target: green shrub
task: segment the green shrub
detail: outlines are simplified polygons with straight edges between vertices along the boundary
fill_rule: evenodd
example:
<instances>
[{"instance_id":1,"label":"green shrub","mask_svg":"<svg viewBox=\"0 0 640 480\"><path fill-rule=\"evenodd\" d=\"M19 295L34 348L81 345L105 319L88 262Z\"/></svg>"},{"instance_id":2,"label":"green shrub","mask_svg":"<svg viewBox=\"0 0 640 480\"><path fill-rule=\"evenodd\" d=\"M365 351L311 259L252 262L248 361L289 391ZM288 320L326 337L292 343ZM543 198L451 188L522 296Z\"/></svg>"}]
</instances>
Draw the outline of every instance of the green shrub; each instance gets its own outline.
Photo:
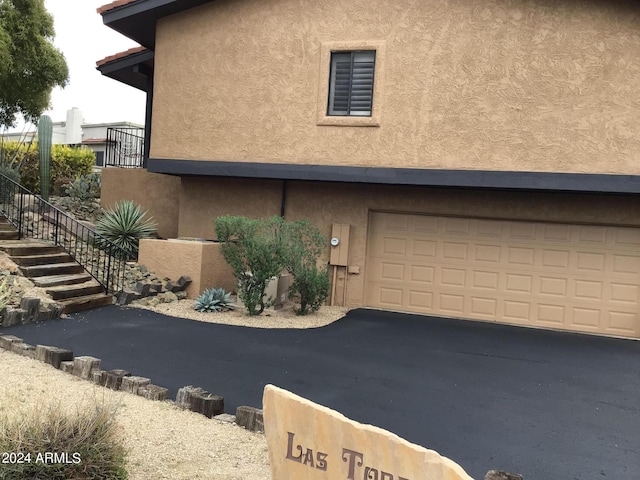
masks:
<instances>
[{"instance_id":1,"label":"green shrub","mask_svg":"<svg viewBox=\"0 0 640 480\"><path fill-rule=\"evenodd\" d=\"M284 220L279 217L274 217L264 220L249 219L243 216L233 216L228 215L219 217L215 221L215 229L217 237L221 244L221 250L225 259L232 269L239 286L239 296L250 315L260 315L268 305L270 300L265 301L265 291L269 282L272 278L280 275L283 269L284 247L281 240L281 231Z\"/></svg>"},{"instance_id":2,"label":"green shrub","mask_svg":"<svg viewBox=\"0 0 640 480\"><path fill-rule=\"evenodd\" d=\"M126 451L113 419L114 409L97 406L86 407L72 414L66 413L59 403L45 408L38 407L19 415L5 412L0 420L0 452L19 452L24 455L29 455L30 461L4 463L0 465L0 479L40 479L55 480L78 479L122 480L127 478L126 463ZM62 454L64 458L58 458L59 463L54 463L54 459L45 460L45 452Z\"/></svg>"},{"instance_id":3,"label":"green shrub","mask_svg":"<svg viewBox=\"0 0 640 480\"><path fill-rule=\"evenodd\" d=\"M11 167L3 165L0 165L0 173L14 181L14 182L19 183L20 179L20 176L18 171Z\"/></svg>"},{"instance_id":4,"label":"green shrub","mask_svg":"<svg viewBox=\"0 0 640 480\"><path fill-rule=\"evenodd\" d=\"M329 295L330 285L327 268L318 268L317 264L327 240L314 225L307 221L285 222L280 216L264 220L252 220L245 217L223 216L215 220L215 228L218 239L222 243L221 250L226 261L232 268L235 277L239 283L239 296L246 307L250 315L257 315L263 312L268 303L264 299L266 287L271 279L278 276L285 270L292 274L293 280L288 296L300 305L296 312L303 315L318 310Z\"/></svg>"},{"instance_id":5,"label":"green shrub","mask_svg":"<svg viewBox=\"0 0 640 480\"><path fill-rule=\"evenodd\" d=\"M213 312L224 311L233 308L232 301L230 297L230 293L226 293L223 288L211 288L206 290L195 300L194 309L200 312Z\"/></svg>"},{"instance_id":6,"label":"green shrub","mask_svg":"<svg viewBox=\"0 0 640 480\"><path fill-rule=\"evenodd\" d=\"M80 176L79 178L67 185L65 192L68 196L78 200L87 200L100 197L101 181L101 174L94 172L89 174Z\"/></svg>"},{"instance_id":7,"label":"green shrub","mask_svg":"<svg viewBox=\"0 0 640 480\"><path fill-rule=\"evenodd\" d=\"M317 228L307 220L285 223L282 238L285 254L284 258L286 270L292 275L293 281L289 289L289 298L297 302L300 306L295 312L301 315L317 311L328 297L330 288L329 275L326 267L318 268L318 260L326 243L326 239Z\"/></svg>"},{"instance_id":8,"label":"green shrub","mask_svg":"<svg viewBox=\"0 0 640 480\"><path fill-rule=\"evenodd\" d=\"M91 149L71 147L66 145L53 145L51 152L51 188L53 188L57 179L63 177L74 179L92 172L95 161L95 154ZM24 157L20 170L20 183L35 193L40 193L39 164L39 156L37 142L32 145L13 142L5 142L3 146L5 156L10 159L18 149L18 158Z\"/></svg>"},{"instance_id":9,"label":"green shrub","mask_svg":"<svg viewBox=\"0 0 640 480\"><path fill-rule=\"evenodd\" d=\"M95 231L115 244L129 252L135 257L137 257L140 239L150 237L156 232L157 226L155 222L149 218L145 218L148 212L142 211L140 205L128 200L126 200L121 203L116 203L113 209L106 210L104 214L96 223Z\"/></svg>"}]
</instances>

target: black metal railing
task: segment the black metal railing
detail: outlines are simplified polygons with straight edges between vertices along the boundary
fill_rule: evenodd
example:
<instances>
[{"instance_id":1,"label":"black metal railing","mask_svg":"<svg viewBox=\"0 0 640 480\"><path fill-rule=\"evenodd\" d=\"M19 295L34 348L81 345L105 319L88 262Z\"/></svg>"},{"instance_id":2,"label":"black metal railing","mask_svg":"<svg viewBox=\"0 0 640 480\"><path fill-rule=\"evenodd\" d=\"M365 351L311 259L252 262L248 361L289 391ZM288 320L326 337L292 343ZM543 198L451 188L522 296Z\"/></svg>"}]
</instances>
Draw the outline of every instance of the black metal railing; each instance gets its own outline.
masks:
<instances>
[{"instance_id":1,"label":"black metal railing","mask_svg":"<svg viewBox=\"0 0 640 480\"><path fill-rule=\"evenodd\" d=\"M107 128L107 139L105 155L105 167L145 168L144 147L144 130L136 128Z\"/></svg>"},{"instance_id":2,"label":"black metal railing","mask_svg":"<svg viewBox=\"0 0 640 480\"><path fill-rule=\"evenodd\" d=\"M108 293L116 293L124 288L126 262L131 257L131 253L123 249L98 233L4 175L0 174L0 212L17 228L20 239L29 238L60 246L79 263L103 286Z\"/></svg>"}]
</instances>

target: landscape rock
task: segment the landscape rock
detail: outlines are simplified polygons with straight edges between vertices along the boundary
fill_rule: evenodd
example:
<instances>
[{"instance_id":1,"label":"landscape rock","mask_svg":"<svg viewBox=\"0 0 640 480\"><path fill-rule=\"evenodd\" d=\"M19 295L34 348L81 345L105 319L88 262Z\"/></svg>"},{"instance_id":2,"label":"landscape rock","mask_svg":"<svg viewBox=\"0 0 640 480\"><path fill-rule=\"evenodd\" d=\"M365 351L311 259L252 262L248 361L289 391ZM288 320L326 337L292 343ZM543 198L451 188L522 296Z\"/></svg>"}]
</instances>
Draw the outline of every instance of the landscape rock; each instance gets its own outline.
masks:
<instances>
[{"instance_id":1,"label":"landscape rock","mask_svg":"<svg viewBox=\"0 0 640 480\"><path fill-rule=\"evenodd\" d=\"M170 291L164 293L162 298L163 298L166 303L173 302L178 300L178 298L176 294Z\"/></svg>"},{"instance_id":2,"label":"landscape rock","mask_svg":"<svg viewBox=\"0 0 640 480\"><path fill-rule=\"evenodd\" d=\"M520 475L501 471L491 470L487 472L483 480L523 480L523 477Z\"/></svg>"}]
</instances>

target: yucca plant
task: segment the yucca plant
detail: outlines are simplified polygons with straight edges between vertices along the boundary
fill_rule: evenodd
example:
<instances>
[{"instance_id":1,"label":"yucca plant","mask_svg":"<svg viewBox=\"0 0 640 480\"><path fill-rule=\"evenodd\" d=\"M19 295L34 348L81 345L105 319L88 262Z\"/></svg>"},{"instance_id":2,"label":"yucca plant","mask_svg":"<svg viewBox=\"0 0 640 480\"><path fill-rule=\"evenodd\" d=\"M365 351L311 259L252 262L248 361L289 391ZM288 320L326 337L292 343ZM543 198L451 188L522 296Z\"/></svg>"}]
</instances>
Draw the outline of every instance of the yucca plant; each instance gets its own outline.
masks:
<instances>
[{"instance_id":1,"label":"yucca plant","mask_svg":"<svg viewBox=\"0 0 640 480\"><path fill-rule=\"evenodd\" d=\"M150 237L156 232L157 225L151 218L145 218L148 212L142 210L139 205L129 200L126 200L121 203L116 203L113 209L108 209L102 217L97 222L95 228L96 232L125 250L131 253L132 256L137 257L140 239Z\"/></svg>"},{"instance_id":2,"label":"yucca plant","mask_svg":"<svg viewBox=\"0 0 640 480\"><path fill-rule=\"evenodd\" d=\"M215 312L227 310L233 308L232 301L230 297L231 293L226 293L223 288L211 288L206 290L195 300L194 309L200 312Z\"/></svg>"}]
</instances>

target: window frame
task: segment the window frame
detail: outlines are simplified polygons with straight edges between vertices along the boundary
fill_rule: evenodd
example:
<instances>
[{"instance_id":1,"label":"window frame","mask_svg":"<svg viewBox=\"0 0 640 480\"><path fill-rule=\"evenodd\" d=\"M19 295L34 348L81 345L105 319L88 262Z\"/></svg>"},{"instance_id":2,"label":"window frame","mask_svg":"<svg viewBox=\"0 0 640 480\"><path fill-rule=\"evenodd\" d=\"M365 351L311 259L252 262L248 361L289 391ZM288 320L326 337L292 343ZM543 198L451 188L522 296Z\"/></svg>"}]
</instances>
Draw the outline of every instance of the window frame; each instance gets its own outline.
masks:
<instances>
[{"instance_id":1,"label":"window frame","mask_svg":"<svg viewBox=\"0 0 640 480\"><path fill-rule=\"evenodd\" d=\"M354 116L365 117L370 117L373 110L373 94L375 83L375 68L376 50L366 50L362 51L331 51L330 67L329 90L327 108L327 116L345 116L350 117ZM356 87L357 64L372 63L371 70L372 75L370 86L370 97L368 98L369 110L359 110L358 107L353 105L354 101L354 97L353 92ZM346 95L340 95L336 93L339 83L339 75L342 76L342 88L347 88ZM346 103L345 109L341 109L336 106L337 101L336 98ZM345 64L348 64L348 79L344 78L346 69ZM372 57L370 60L364 61L360 59L366 57Z\"/></svg>"},{"instance_id":2,"label":"window frame","mask_svg":"<svg viewBox=\"0 0 640 480\"><path fill-rule=\"evenodd\" d=\"M381 115L384 95L384 53L385 41L346 41L344 42L322 42L321 47L320 72L318 80L317 117L317 126L353 126L376 127L380 126ZM371 116L353 115L329 115L329 96L331 80L331 63L332 53L350 53L363 51L375 51L375 59Z\"/></svg>"}]
</instances>

